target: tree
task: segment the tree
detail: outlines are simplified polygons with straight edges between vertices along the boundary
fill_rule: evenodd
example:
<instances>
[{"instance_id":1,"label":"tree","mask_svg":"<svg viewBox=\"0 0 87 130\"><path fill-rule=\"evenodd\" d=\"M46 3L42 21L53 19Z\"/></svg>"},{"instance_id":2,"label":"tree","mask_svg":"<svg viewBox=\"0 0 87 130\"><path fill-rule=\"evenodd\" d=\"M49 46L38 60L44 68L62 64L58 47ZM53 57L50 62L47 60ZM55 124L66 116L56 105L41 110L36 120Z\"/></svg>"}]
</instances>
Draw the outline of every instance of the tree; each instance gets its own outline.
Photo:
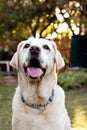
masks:
<instances>
[{"instance_id":1,"label":"tree","mask_svg":"<svg viewBox=\"0 0 87 130\"><path fill-rule=\"evenodd\" d=\"M49 33L51 34L54 32L56 32L56 34L60 33L58 31L59 25L65 22L66 22L71 31L74 36L75 34L75 28L77 29L79 34L86 33L87 25L87 17L86 19L87 14L86 12L87 4L86 0L82 1L84 0L77 1L79 0L74 1L72 0L35 0L0 0L0 39L3 40L3 39L6 40L8 39L13 40L20 40L28 38L30 36L36 36L36 34L40 35L40 37L46 37ZM61 15L63 18L63 20L58 19L58 15ZM59 12L57 15L57 11L59 8Z\"/></svg>"},{"instance_id":2,"label":"tree","mask_svg":"<svg viewBox=\"0 0 87 130\"><path fill-rule=\"evenodd\" d=\"M9 3L4 0L4 2L1 1L2 5L1 7L1 11L0 15L1 13L0 21L1 25L0 28L1 32L0 34L5 37L6 37L8 33L8 35L12 34L12 32L15 36L16 32L18 32L18 28L20 28L20 25L25 27L27 26L28 28L28 32L30 28L31 32L30 30L30 35L34 35L35 37L37 31L38 32L41 34L44 30L45 29L54 21L55 18L56 20L56 16L55 16L53 11L55 4L52 4L51 0L43 2L38 1L40 0L34 1L36 0L32 1L32 3L31 4L27 3L22 3L22 0L16 2L16 3L11 1L9 1L13 3ZM50 1L50 5L49 3ZM10 34L9 33L10 31Z\"/></svg>"},{"instance_id":3,"label":"tree","mask_svg":"<svg viewBox=\"0 0 87 130\"><path fill-rule=\"evenodd\" d=\"M86 22L87 24L87 17L86 19L87 13L86 9L87 7L87 1L85 1L87 0L83 1L79 0L81 1L69 1L62 7L61 5L60 10L60 15L61 13L64 19L64 22L66 22L71 30L74 36L76 34L80 34L84 33L85 35L86 31L87 26L86 28L87 25Z\"/></svg>"}]
</instances>

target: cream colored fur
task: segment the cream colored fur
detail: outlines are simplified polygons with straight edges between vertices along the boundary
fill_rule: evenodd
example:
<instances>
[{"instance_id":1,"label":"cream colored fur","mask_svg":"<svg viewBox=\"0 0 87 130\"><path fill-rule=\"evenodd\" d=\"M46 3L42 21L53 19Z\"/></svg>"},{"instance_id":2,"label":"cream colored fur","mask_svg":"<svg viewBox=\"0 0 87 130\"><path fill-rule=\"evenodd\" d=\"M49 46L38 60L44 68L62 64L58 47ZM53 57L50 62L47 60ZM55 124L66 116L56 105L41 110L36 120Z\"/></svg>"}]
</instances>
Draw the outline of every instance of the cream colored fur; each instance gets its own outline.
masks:
<instances>
[{"instance_id":1,"label":"cream colored fur","mask_svg":"<svg viewBox=\"0 0 87 130\"><path fill-rule=\"evenodd\" d=\"M51 41L43 39L39 39L31 38L29 39L21 42L18 46L17 51L14 55L10 63L18 72L18 86L15 93L13 100L12 108L13 112L12 119L12 130L69 130L71 129L70 120L68 116L67 111L65 107L65 95L63 89L59 86L57 84L57 76L56 72L64 66L64 62L62 57L58 50L57 49L55 43ZM24 45L26 44L29 43L31 47L32 46L38 46L41 50L40 56L39 57L41 65L41 66L46 68L46 72L44 76L40 79L40 78L36 80L31 79L25 75L24 68L23 70L23 65L26 64L27 65L30 58L29 52L29 48L25 49L24 50ZM28 106L24 103L22 102L21 97L21 91L23 94L25 99L28 103L39 104L45 104L48 100L51 94L52 90L53 88L54 90L54 96L53 101L48 104L45 108L44 110L35 109ZM47 50L43 48L44 45L48 45L50 49L50 51Z\"/></svg>"}]
</instances>

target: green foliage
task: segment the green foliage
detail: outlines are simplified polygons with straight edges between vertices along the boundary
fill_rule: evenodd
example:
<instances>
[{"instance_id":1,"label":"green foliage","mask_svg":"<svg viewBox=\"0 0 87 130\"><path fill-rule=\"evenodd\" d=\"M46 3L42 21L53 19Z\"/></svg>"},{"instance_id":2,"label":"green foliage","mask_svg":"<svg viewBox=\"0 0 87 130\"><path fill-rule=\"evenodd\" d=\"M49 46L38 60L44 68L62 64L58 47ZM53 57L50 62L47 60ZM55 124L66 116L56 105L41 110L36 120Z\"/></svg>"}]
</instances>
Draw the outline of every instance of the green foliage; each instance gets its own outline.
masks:
<instances>
[{"instance_id":1,"label":"green foliage","mask_svg":"<svg viewBox=\"0 0 87 130\"><path fill-rule=\"evenodd\" d=\"M60 11L60 13L64 19L63 23L64 22L66 22L71 30L72 30L73 33L73 29L71 29L71 19L75 24L76 26L80 28L81 26L81 24L85 27L87 19L86 16L87 16L86 11L83 11L87 8L83 8L85 6L86 7L87 4L81 1L80 6L78 7L76 7L76 1L70 2L73 0L60 0L38 0L17 0L15 1L11 0L0 0L0 41L7 41L8 39L13 40L20 40L28 38L30 36L36 36L36 33L39 33L40 37L46 37L50 32L51 34L55 31L57 33L58 33L58 29L53 26L56 24L59 26L60 21L57 18L55 14L55 9L58 7ZM22 33L20 31L19 24L22 23L21 26L21 28L22 32L24 31L26 33ZM69 13L69 17L67 18L64 17L65 14ZM11 33L15 30L16 33ZM84 23L83 19L84 21L85 19L85 25ZM81 16L81 12L82 10L82 14ZM78 4L78 1L77 2ZM26 34L28 35L25 35Z\"/></svg>"},{"instance_id":2,"label":"green foliage","mask_svg":"<svg viewBox=\"0 0 87 130\"><path fill-rule=\"evenodd\" d=\"M65 70L64 72L58 75L58 84L60 85L65 89L70 89L79 88L83 86L87 86L87 72L85 71L75 71Z\"/></svg>"},{"instance_id":3,"label":"green foliage","mask_svg":"<svg viewBox=\"0 0 87 130\"><path fill-rule=\"evenodd\" d=\"M54 2L53 4L50 0L42 2L38 0L36 1L32 1L32 3L31 4L27 3L28 4L23 3L23 1L21 0L17 0L17 2L15 3L11 1L12 3L11 7L8 3L9 2L4 1L0 1L0 8L1 12L0 19L0 36L1 40L4 39L8 38L8 39L12 40L13 39L15 40L26 39L26 36L28 39L28 37L33 35L34 37L36 34L36 32L39 32L40 36L44 30L49 26L50 26L51 22L53 22L56 18L55 13L54 9L55 10L56 3ZM23 30L29 35L22 35L24 34L20 32L19 36L18 33L20 31L19 24L22 23L21 26L21 30ZM18 29L19 29L18 32L16 30L16 34L12 33L14 29L15 30ZM24 27L28 28L27 30L23 28L26 28ZM8 35L6 35L6 32L8 32Z\"/></svg>"}]
</instances>

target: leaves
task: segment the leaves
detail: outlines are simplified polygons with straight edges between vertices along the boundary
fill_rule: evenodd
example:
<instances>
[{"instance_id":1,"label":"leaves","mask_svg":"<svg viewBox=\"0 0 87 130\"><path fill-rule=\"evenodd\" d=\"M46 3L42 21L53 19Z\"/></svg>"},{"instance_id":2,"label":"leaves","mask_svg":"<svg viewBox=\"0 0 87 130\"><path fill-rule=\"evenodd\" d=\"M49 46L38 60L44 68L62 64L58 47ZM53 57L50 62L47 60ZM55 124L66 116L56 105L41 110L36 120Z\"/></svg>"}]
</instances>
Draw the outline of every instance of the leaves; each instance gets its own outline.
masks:
<instances>
[{"instance_id":1,"label":"leaves","mask_svg":"<svg viewBox=\"0 0 87 130\"><path fill-rule=\"evenodd\" d=\"M72 24L71 20L73 20L73 22L78 28L82 28L80 32L82 32L82 30L84 30L82 25L83 25L84 22L84 29L87 22L86 17L84 10L85 10L87 4L82 4L85 3L81 1L80 6L77 7L76 4L79 3L75 1L61 0L36 0L27 0L29 1L21 0L15 0L17 1L10 0L8 1L4 0L0 0L0 36L2 41L4 35L6 37L5 33L8 32L10 33L9 37L7 37L7 39L9 38L12 33L12 30L16 30L17 27L18 29L19 23L23 23L21 24L21 28L25 28L22 25L28 26L26 27L30 29L28 30L24 29L28 35L28 32L26 31L29 31L29 35L25 36L25 35L23 36L24 33L22 34L21 33L19 34L20 36L14 39L14 35L12 40L21 40L21 34L23 39L24 38L34 35L32 36L36 36L36 33L39 33L40 37L45 37L50 33L52 34L55 30L57 34L58 33L56 28L51 24L58 24L61 22L56 18L55 11L55 10L57 6L60 10L60 14L63 16L64 20L63 22L66 22L73 33L74 34L72 27L71 23ZM67 18L66 16L65 18L66 14L70 15Z\"/></svg>"}]
</instances>

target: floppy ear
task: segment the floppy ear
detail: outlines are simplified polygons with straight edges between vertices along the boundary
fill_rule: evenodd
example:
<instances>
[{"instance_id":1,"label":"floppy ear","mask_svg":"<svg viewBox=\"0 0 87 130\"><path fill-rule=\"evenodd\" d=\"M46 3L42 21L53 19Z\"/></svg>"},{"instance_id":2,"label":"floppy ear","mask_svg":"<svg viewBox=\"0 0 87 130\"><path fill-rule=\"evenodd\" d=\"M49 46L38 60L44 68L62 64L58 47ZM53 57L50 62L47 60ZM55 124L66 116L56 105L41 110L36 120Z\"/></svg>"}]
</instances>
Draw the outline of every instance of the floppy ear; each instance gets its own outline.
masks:
<instances>
[{"instance_id":1,"label":"floppy ear","mask_svg":"<svg viewBox=\"0 0 87 130\"><path fill-rule=\"evenodd\" d=\"M19 60L18 57L18 53L24 41L23 41L19 43L17 47L17 50L13 56L10 62L10 65L17 70L18 70L18 66L19 62L18 64Z\"/></svg>"},{"instance_id":2,"label":"floppy ear","mask_svg":"<svg viewBox=\"0 0 87 130\"><path fill-rule=\"evenodd\" d=\"M10 65L14 68L18 70L18 62L17 51L13 56L10 62Z\"/></svg>"},{"instance_id":3,"label":"floppy ear","mask_svg":"<svg viewBox=\"0 0 87 130\"><path fill-rule=\"evenodd\" d=\"M56 44L57 43L53 42L53 45L55 53L55 57L53 58L55 58L56 66L56 72L57 72L62 68L66 65L65 64L63 58L61 54L57 49Z\"/></svg>"},{"instance_id":4,"label":"floppy ear","mask_svg":"<svg viewBox=\"0 0 87 130\"><path fill-rule=\"evenodd\" d=\"M60 53L61 52L56 51L55 59L56 63L56 70L57 72L62 68L65 66L64 60L63 59Z\"/></svg>"}]
</instances>

